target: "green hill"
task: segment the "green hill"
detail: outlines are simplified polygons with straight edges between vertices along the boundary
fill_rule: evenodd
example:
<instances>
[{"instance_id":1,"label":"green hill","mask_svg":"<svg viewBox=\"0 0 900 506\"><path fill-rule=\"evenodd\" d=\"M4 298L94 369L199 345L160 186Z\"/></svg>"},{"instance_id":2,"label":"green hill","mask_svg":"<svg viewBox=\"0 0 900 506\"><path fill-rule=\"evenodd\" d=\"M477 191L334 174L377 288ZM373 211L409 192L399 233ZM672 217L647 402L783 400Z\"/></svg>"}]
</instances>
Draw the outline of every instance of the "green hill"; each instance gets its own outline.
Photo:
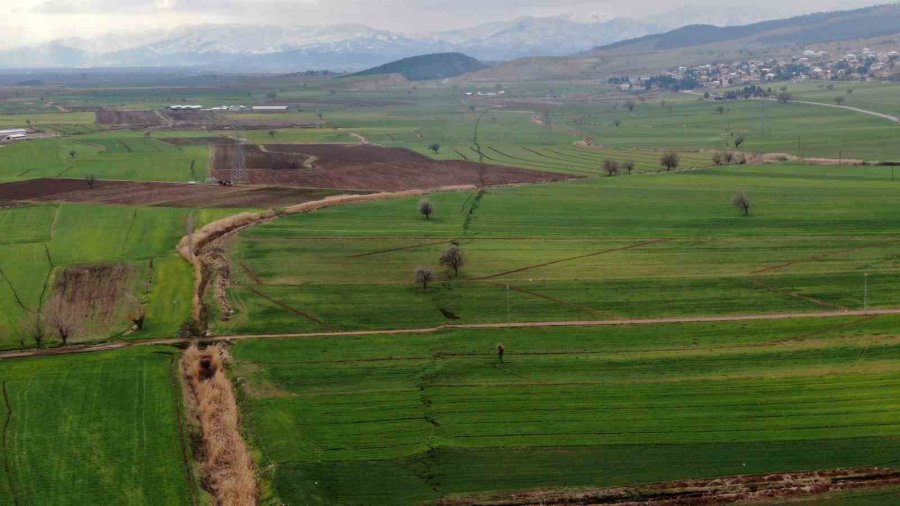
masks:
<instances>
[{"instance_id":1,"label":"green hill","mask_svg":"<svg viewBox=\"0 0 900 506\"><path fill-rule=\"evenodd\" d=\"M356 76L399 74L409 80L422 80L443 79L481 70L487 67L484 63L461 53L436 53L402 59L355 74Z\"/></svg>"}]
</instances>

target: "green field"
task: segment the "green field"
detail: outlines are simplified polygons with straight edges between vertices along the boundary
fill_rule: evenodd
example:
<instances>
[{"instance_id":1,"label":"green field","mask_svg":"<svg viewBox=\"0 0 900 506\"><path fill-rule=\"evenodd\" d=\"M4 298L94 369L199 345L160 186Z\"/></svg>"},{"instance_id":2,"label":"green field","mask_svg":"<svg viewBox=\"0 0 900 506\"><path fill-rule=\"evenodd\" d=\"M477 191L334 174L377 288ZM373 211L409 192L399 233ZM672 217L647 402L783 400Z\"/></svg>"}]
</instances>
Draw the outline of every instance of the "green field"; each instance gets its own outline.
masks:
<instances>
[{"instance_id":1,"label":"green field","mask_svg":"<svg viewBox=\"0 0 900 506\"><path fill-rule=\"evenodd\" d=\"M56 138L30 141L7 146L0 150L0 182L48 177L80 178L92 175L99 179L186 182L193 179L202 181L207 177L208 151L207 146L175 146L153 138L146 138L139 132L113 131L115 132L90 133L62 138ZM192 161L195 166L195 174L190 171Z\"/></svg>"},{"instance_id":2,"label":"green field","mask_svg":"<svg viewBox=\"0 0 900 506\"><path fill-rule=\"evenodd\" d=\"M144 208L59 204L21 207L0 211L0 297L0 349L35 345L29 340L23 341L22 325L40 311L47 298L54 279L68 266L123 263L133 267L136 273L132 288L133 294L147 309L146 327L131 338L147 338L173 335L189 316L193 284L191 267L175 253L174 247L184 232L184 221L190 209ZM123 318L98 329L85 329L70 342L93 341L118 335L129 329L130 323ZM232 213L224 210L193 211L201 224Z\"/></svg>"},{"instance_id":3,"label":"green field","mask_svg":"<svg viewBox=\"0 0 900 506\"><path fill-rule=\"evenodd\" d=\"M174 379L174 362L179 355L174 349L144 348L116 352L0 362L0 373L4 402L0 407L0 425L3 429L3 464L0 468L0 503L25 505L118 504L153 505L190 504L195 493L185 459L184 435L180 433L180 387Z\"/></svg>"},{"instance_id":4,"label":"green field","mask_svg":"<svg viewBox=\"0 0 900 506\"><path fill-rule=\"evenodd\" d=\"M218 327L224 333L259 333L341 329L415 328L450 323L603 319L862 309L864 274L868 273L869 307L900 307L900 297L893 287L900 278L899 246L890 231L900 185L889 181L890 169L790 166L735 167L667 175L641 175L492 190L484 195L466 229L472 193L432 194L437 213L428 221L416 213L414 198L338 207L279 220L243 232L232 250L240 282L231 289L238 315ZM452 239L459 242L468 259L460 277L451 279L436 262L441 252ZM427 291L414 285L413 270L418 265L433 266L438 278ZM729 202L735 191L746 191L754 203L750 217L744 217Z\"/></svg>"},{"instance_id":5,"label":"green field","mask_svg":"<svg viewBox=\"0 0 900 506\"><path fill-rule=\"evenodd\" d=\"M897 317L870 320L842 318L808 322L760 322L579 329L484 331L450 331L432 335L379 336L244 342L235 346L238 382L245 385L245 407L254 440L276 467L275 484L281 499L290 504L410 504L439 497L488 491L513 491L538 488L608 486L740 474L841 467L894 465L900 444L898 342L893 334ZM492 351L499 341L507 347L505 362L500 364Z\"/></svg>"}]
</instances>

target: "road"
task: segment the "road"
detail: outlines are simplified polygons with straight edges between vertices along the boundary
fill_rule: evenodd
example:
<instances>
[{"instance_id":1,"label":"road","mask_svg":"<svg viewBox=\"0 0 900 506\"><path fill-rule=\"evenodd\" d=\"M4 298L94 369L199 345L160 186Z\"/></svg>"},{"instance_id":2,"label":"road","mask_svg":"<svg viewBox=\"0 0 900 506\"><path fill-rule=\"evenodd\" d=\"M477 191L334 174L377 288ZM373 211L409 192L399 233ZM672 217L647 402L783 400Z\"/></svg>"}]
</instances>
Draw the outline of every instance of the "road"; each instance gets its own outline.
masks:
<instances>
[{"instance_id":1,"label":"road","mask_svg":"<svg viewBox=\"0 0 900 506\"><path fill-rule=\"evenodd\" d=\"M423 334L434 333L444 330L463 329L476 330L532 328L579 327L627 326L646 325L671 325L695 323L728 322L800 319L819 319L840 317L900 315L900 308L886 308L882 309L839 311L777 313L766 313L735 315L674 317L632 319L520 322L498 323L450 324L424 328L310 332L304 333L218 336L202 339L203 343L228 342L246 340L273 339L300 339L309 338ZM138 341L121 341L92 345L77 345L45 349L35 349L0 352L0 360L45 356L63 355L115 350L138 346L155 346L159 345L178 346L187 345L197 340L193 338L164 338Z\"/></svg>"},{"instance_id":2,"label":"road","mask_svg":"<svg viewBox=\"0 0 900 506\"><path fill-rule=\"evenodd\" d=\"M795 103L842 109L860 113L888 120L896 123L900 123L900 117L878 112L850 106L825 103L801 100L789 100L790 103ZM752 97L751 100L762 100L776 102L780 100L774 98ZM683 93L694 95L703 95L698 92L690 90L685 90Z\"/></svg>"}]
</instances>

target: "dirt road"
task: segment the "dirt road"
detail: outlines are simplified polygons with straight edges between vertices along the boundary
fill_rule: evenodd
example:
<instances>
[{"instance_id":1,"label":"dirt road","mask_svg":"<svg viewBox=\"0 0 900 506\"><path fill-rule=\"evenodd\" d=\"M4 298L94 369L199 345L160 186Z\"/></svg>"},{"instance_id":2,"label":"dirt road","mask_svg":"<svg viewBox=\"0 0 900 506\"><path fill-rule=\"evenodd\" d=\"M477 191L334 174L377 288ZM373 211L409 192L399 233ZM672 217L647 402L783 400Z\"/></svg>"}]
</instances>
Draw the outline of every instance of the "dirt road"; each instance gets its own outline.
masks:
<instances>
[{"instance_id":1,"label":"dirt road","mask_svg":"<svg viewBox=\"0 0 900 506\"><path fill-rule=\"evenodd\" d=\"M556 321L493 323L449 324L423 328L312 332L302 333L217 336L200 339L204 343L228 342L246 340L273 339L293 339L335 337L351 337L385 335L429 334L445 330L460 329L478 330L532 328L629 326L644 325L670 325L698 323L755 321L799 319L822 319L826 318L900 315L900 308L884 308L880 309L840 311L775 313L711 316L666 317L659 318ZM93 345L77 345L47 349L35 349L0 352L0 360L44 356L71 354L113 350L136 346L152 346L157 345L180 346L189 344L198 340L193 338L164 338L140 341L123 341Z\"/></svg>"},{"instance_id":2,"label":"dirt road","mask_svg":"<svg viewBox=\"0 0 900 506\"><path fill-rule=\"evenodd\" d=\"M800 100L788 100L788 102L802 104L811 105L834 108L847 110L864 114L888 120L896 123L900 123L900 117L878 112L845 105L829 104L828 103ZM773 98L755 97L751 97L752 100L763 100L768 101L777 102L780 100ZM683 93L703 96L699 92L684 90ZM713 99L707 99L711 101Z\"/></svg>"}]
</instances>

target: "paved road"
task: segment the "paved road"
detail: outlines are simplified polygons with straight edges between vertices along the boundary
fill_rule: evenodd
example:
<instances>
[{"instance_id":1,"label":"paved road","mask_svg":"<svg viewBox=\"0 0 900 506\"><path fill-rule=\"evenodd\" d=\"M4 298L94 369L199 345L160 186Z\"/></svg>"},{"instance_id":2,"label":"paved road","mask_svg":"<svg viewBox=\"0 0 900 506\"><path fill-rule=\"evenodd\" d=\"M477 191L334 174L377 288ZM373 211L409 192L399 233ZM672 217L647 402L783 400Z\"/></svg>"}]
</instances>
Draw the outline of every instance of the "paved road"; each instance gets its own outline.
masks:
<instances>
[{"instance_id":1,"label":"paved road","mask_svg":"<svg viewBox=\"0 0 900 506\"><path fill-rule=\"evenodd\" d=\"M859 316L900 315L900 308L888 308L883 309L840 311L778 313L765 313L738 315L673 317L638 319L592 320L494 323L450 324L424 328L313 332L285 334L269 334L217 336L201 340L206 343L229 341L269 339L293 339L335 337L355 337L362 336L424 334L451 329L472 329L476 330L532 328L571 327L590 327L679 324L713 322L729 322L796 319L816 319ZM44 356L62 355L114 350L137 346L167 345L171 346L186 345L196 341L192 338L166 338L138 341L123 341L94 345L78 345L55 348L0 352L0 360Z\"/></svg>"}]
</instances>

